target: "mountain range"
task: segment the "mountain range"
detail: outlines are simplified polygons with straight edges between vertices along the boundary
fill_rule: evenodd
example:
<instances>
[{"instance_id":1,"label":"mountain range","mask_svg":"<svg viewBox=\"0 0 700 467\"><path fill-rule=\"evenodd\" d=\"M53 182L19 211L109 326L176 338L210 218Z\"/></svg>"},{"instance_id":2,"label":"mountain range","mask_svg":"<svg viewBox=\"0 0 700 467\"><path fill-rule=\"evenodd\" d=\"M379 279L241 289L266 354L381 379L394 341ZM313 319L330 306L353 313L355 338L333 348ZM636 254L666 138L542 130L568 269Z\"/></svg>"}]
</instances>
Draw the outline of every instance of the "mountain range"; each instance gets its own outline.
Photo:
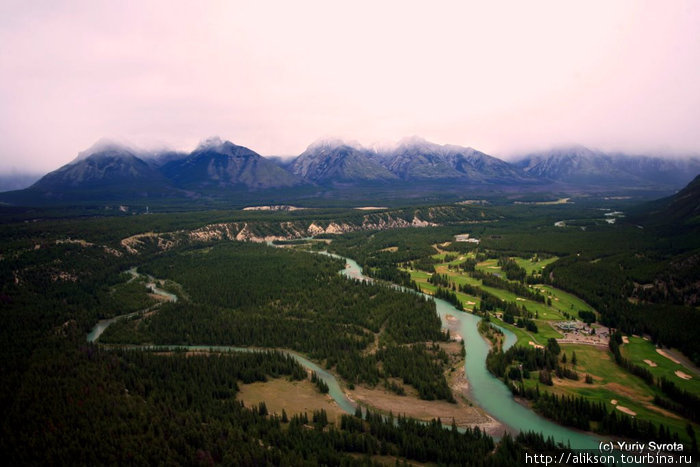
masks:
<instances>
[{"instance_id":1,"label":"mountain range","mask_svg":"<svg viewBox=\"0 0 700 467\"><path fill-rule=\"evenodd\" d=\"M146 153L107 141L100 141L66 165L44 176L26 189L0 193L0 202L17 205L36 205L108 200L189 199L288 199L298 197L312 197L349 189L413 190L440 193L443 189L453 193L481 189L491 191L522 189L538 191L611 191L644 189L671 192L682 187L700 172L700 158L677 159L605 153L578 146L525 155L511 163L468 147L435 144L415 137L403 140L392 149L378 150L338 140L327 140L314 143L294 159L266 158L248 148L215 138L206 139L191 153L167 151Z\"/></svg>"}]
</instances>

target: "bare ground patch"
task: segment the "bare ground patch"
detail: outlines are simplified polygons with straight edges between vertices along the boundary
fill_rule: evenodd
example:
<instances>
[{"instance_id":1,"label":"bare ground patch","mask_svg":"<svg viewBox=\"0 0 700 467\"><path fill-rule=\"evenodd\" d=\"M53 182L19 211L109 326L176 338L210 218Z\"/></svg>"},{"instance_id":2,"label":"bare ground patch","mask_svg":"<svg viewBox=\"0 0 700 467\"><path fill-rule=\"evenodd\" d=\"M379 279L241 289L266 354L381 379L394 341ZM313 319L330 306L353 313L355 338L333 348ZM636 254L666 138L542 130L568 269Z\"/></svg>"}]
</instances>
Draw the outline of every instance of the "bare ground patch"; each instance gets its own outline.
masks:
<instances>
[{"instance_id":1,"label":"bare ground patch","mask_svg":"<svg viewBox=\"0 0 700 467\"><path fill-rule=\"evenodd\" d=\"M319 393L309 380L297 381L292 381L282 378L262 382L240 385L240 389L236 399L243 401L247 407L255 406L264 401L269 413L281 415L283 408L290 417L294 414L307 412L310 417L314 410L326 410L329 420L338 423L341 415L345 413L333 400L329 395Z\"/></svg>"},{"instance_id":2,"label":"bare ground patch","mask_svg":"<svg viewBox=\"0 0 700 467\"><path fill-rule=\"evenodd\" d=\"M630 399L638 401L649 401L653 399L650 395L641 393L637 390L624 385L617 383L611 382L604 385L603 388L607 389L615 393L626 396Z\"/></svg>"},{"instance_id":3,"label":"bare ground patch","mask_svg":"<svg viewBox=\"0 0 700 467\"><path fill-rule=\"evenodd\" d=\"M414 396L398 396L382 388L355 387L356 389L349 392L354 400L361 404L387 413L391 412L395 415L404 415L418 419L428 421L439 417L443 423L448 424L454 419L456 424L461 427L471 427L476 426L490 434L502 434L505 428L502 424L489 416L481 409L473 406L469 406L463 397L457 397L457 403L453 404L445 401L426 401Z\"/></svg>"},{"instance_id":4,"label":"bare ground patch","mask_svg":"<svg viewBox=\"0 0 700 467\"><path fill-rule=\"evenodd\" d=\"M637 414L637 413L628 408L623 406L618 405L617 404L616 409L622 412L632 416L636 416Z\"/></svg>"}]
</instances>

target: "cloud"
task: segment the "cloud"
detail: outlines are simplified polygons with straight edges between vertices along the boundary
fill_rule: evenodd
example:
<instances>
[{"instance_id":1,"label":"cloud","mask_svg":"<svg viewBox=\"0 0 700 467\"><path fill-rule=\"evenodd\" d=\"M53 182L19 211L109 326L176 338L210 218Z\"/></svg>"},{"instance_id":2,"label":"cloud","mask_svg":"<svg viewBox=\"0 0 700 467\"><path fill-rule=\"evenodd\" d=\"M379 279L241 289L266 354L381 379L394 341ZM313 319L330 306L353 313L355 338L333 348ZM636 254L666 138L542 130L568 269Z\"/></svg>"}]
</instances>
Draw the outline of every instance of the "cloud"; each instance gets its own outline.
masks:
<instances>
[{"instance_id":1,"label":"cloud","mask_svg":"<svg viewBox=\"0 0 700 467\"><path fill-rule=\"evenodd\" d=\"M695 129L700 110L700 89L695 85L700 59L696 28L700 21L699 5L692 1L663 4L635 2L442 2L436 6L415 2L231 2L71 2L4 2L0 7L0 146L3 155L0 171L13 167L48 170L61 166L101 136L127 139L141 146L168 144L180 149L193 148L204 135L216 134L267 155L297 154L318 137L329 134L365 142L392 141L415 133L436 141L471 146L498 156L571 142L612 149L646 152L700 152Z\"/></svg>"}]
</instances>

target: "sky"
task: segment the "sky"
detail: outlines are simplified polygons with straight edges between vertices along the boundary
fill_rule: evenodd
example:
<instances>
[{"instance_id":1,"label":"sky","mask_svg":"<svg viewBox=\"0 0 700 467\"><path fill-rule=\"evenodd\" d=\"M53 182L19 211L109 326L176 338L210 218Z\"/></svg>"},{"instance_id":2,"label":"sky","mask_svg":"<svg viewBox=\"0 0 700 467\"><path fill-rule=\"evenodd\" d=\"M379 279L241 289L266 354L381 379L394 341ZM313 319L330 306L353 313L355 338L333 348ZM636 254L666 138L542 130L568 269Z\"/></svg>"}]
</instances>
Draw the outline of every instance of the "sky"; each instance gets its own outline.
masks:
<instances>
[{"instance_id":1,"label":"sky","mask_svg":"<svg viewBox=\"0 0 700 467\"><path fill-rule=\"evenodd\" d=\"M345 137L366 145L387 144L415 134L437 143L469 146L501 158L569 144L581 144L602 150L665 155L700 155L700 1L434 1L196 1L47 1L1 0L0 5L0 171L46 172L60 167L103 136L141 147L192 150L200 140L215 134L266 155L296 156L317 138Z\"/></svg>"}]
</instances>

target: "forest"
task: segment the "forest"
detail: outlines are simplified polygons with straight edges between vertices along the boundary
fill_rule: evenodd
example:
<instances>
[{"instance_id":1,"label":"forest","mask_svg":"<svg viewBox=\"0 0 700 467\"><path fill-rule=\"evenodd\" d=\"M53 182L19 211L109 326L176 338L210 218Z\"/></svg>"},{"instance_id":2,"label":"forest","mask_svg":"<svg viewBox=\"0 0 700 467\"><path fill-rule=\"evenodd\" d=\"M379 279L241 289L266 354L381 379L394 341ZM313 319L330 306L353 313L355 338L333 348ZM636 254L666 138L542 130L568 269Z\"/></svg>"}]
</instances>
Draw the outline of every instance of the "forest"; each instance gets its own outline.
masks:
<instances>
[{"instance_id":1,"label":"forest","mask_svg":"<svg viewBox=\"0 0 700 467\"><path fill-rule=\"evenodd\" d=\"M66 336L45 341L45 347L32 358L32 365L17 393L17 403L4 416L0 449L6 462L15 465L67 464L72 465L335 465L378 465L372 456L391 456L398 459L420 462L429 460L478 466L497 466L517 463L526 451L526 443L509 440L494 451L495 442L477 429L460 433L437 422L426 424L403 418L387 418L368 412L363 416L345 415L340 426L329 426L324 413L292 415L286 422L281 416L269 414L264 404L247 408L236 400L239 384L275 377L306 379L306 372L291 358L277 352L257 352L187 356L184 352L165 355L137 350L107 350Z\"/></svg>"},{"instance_id":2,"label":"forest","mask_svg":"<svg viewBox=\"0 0 700 467\"><path fill-rule=\"evenodd\" d=\"M351 384L365 383L373 387L388 376L399 377L416 388L422 398L452 400L452 396L442 375L442 364L422 347L402 345L419 342L447 340L433 303L419 295L403 293L381 285L347 280L339 275L344 263L328 256L245 243L227 243L168 252L139 268L155 277L171 279L182 286L187 299L162 306L158 313L141 319L124 320L111 326L101 338L102 342L115 344L226 345L284 348L299 351L335 370ZM365 352L377 340L378 352ZM416 362L411 365L397 363Z\"/></svg>"}]
</instances>

